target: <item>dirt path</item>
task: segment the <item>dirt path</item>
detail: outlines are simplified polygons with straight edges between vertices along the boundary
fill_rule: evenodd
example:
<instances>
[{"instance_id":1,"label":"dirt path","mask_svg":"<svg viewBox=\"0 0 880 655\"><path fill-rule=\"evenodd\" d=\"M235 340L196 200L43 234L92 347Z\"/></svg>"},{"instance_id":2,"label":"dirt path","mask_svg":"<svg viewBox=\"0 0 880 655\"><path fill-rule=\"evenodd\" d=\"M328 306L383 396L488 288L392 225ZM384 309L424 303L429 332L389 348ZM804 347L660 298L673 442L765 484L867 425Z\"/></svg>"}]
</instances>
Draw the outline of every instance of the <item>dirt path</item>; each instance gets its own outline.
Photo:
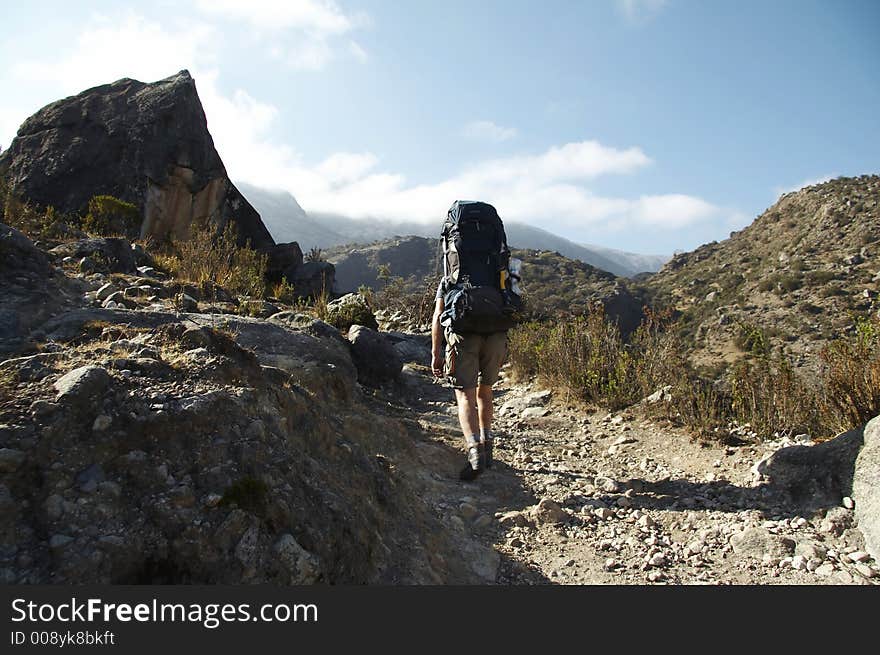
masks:
<instances>
[{"instance_id":1,"label":"dirt path","mask_svg":"<svg viewBox=\"0 0 880 655\"><path fill-rule=\"evenodd\" d=\"M880 567L866 555L861 534L852 524L852 511L842 506L811 516L799 516L798 509L773 496L755 477L751 469L764 456L788 442L738 446L700 445L678 429L658 425L631 412L588 414L529 384L513 384L504 376L496 389L496 464L473 483L459 482L456 474L464 461L452 391L433 381L424 367L408 366L408 411L418 422L424 436L416 445L424 484L424 500L440 513L465 544L475 542L488 546L480 555L473 547L474 567L486 580L504 584L880 584Z\"/></svg>"}]
</instances>

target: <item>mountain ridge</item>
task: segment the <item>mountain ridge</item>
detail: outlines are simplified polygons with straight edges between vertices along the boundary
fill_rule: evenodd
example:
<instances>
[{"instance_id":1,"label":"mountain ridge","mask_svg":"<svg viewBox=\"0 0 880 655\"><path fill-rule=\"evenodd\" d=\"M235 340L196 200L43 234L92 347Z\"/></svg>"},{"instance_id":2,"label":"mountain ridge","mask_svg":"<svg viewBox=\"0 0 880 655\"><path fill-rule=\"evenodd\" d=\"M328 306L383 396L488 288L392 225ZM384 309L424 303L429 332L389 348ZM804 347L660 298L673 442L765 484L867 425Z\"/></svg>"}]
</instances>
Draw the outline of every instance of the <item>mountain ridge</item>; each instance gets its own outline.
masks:
<instances>
[{"instance_id":1,"label":"mountain ridge","mask_svg":"<svg viewBox=\"0 0 880 655\"><path fill-rule=\"evenodd\" d=\"M378 219L360 220L330 213L305 212L290 192L269 190L247 183L238 183L243 193L259 212L276 241L297 241L305 251L313 247L323 249L344 245L365 246L373 242L408 236L437 238L441 219L434 225L411 221L398 222ZM509 245L516 248L555 251L569 258L578 260L622 277L632 277L643 272L656 272L670 257L627 252L603 247L577 243L541 228L514 221L504 221Z\"/></svg>"}]
</instances>

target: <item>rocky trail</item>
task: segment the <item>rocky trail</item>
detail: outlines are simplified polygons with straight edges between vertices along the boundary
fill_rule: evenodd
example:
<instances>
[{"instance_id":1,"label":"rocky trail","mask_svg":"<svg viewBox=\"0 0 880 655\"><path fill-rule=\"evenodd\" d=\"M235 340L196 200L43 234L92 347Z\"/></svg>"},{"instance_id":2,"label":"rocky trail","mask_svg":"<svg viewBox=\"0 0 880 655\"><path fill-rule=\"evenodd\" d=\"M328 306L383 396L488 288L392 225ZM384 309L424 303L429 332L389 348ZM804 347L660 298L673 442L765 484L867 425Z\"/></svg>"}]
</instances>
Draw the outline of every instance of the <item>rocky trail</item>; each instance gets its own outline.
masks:
<instances>
[{"instance_id":1,"label":"rocky trail","mask_svg":"<svg viewBox=\"0 0 880 655\"><path fill-rule=\"evenodd\" d=\"M853 499L844 496L838 506L808 507L767 484L757 465L779 449L794 444L790 439L730 446L696 442L682 430L657 424L634 411L591 413L532 385L513 383L505 370L496 389L496 464L473 482L458 481L457 473L464 460L452 391L431 378L427 367L409 365L406 397L384 399L387 411L416 419L424 433L417 446L425 486L423 498L463 542L475 540L486 548L473 566L485 580L504 584L637 585L650 584L688 584L875 585L880 583L880 567L865 551L863 535L854 524Z\"/></svg>"}]
</instances>

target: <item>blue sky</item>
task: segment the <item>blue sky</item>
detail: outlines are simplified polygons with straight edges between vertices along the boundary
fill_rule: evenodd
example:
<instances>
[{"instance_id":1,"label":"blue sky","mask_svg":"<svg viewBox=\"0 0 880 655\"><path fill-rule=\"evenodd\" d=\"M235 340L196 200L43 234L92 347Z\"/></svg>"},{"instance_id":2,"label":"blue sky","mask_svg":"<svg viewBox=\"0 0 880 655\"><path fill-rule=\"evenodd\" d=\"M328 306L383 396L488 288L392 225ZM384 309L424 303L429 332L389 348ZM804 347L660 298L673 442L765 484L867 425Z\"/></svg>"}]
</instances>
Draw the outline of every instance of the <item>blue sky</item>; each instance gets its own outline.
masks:
<instances>
[{"instance_id":1,"label":"blue sky","mask_svg":"<svg viewBox=\"0 0 880 655\"><path fill-rule=\"evenodd\" d=\"M291 191L307 211L330 211L360 218L412 219L439 223L454 198L493 201L503 218L528 222L574 240L647 253L687 250L745 226L786 190L833 176L880 173L880 3L872 0L725 2L718 0L647 0L432 2L272 0L162 0L158 2L4 2L4 39L0 47L0 144L8 145L22 119L52 100L125 76L152 82L187 67L195 77L216 144L233 179Z\"/></svg>"}]
</instances>

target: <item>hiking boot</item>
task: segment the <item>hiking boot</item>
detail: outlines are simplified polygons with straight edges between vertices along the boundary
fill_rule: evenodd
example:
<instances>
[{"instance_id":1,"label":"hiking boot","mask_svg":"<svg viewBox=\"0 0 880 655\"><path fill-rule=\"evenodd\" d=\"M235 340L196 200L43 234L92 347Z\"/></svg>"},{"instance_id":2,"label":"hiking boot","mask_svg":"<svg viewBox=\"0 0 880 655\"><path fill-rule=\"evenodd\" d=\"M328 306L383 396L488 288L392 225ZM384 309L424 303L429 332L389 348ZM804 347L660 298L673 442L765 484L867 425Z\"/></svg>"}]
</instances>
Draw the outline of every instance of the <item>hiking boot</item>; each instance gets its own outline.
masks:
<instances>
[{"instance_id":1,"label":"hiking boot","mask_svg":"<svg viewBox=\"0 0 880 655\"><path fill-rule=\"evenodd\" d=\"M467 462L460 472L459 476L461 480L469 481L473 480L483 471L482 460L482 449L475 445L468 448Z\"/></svg>"},{"instance_id":2,"label":"hiking boot","mask_svg":"<svg viewBox=\"0 0 880 655\"><path fill-rule=\"evenodd\" d=\"M493 461L493 446L494 438L488 438L481 442L482 450L482 467L486 469L491 468Z\"/></svg>"}]
</instances>

